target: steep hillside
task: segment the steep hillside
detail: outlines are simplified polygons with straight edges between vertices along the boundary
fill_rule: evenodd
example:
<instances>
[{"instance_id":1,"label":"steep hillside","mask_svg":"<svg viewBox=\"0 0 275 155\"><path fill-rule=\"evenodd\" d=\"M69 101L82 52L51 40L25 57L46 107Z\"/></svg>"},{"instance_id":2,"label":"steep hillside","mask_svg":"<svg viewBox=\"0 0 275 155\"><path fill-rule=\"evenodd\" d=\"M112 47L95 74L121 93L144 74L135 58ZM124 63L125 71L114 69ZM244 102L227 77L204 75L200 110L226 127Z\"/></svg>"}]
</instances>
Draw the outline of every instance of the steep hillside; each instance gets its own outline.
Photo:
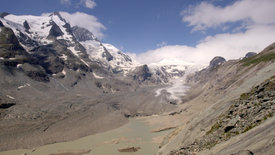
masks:
<instances>
[{"instance_id":1,"label":"steep hillside","mask_svg":"<svg viewBox=\"0 0 275 155\"><path fill-rule=\"evenodd\" d=\"M272 56L275 52L274 48L275 44L272 44L257 55L239 60L222 61L216 65L211 65L207 68L189 77L188 82L191 88L187 95L182 99L186 102L179 108L183 109L181 113L176 113L179 117L184 118L186 117L191 119L182 119L182 125L179 126L165 138L160 147L159 154L233 154L245 150L249 150L255 154L266 151L271 153L274 148L274 144L272 140L274 137L274 132L270 132L274 127L274 95L273 97L274 86L275 64ZM262 137L257 139L253 137Z\"/></svg>"}]
</instances>

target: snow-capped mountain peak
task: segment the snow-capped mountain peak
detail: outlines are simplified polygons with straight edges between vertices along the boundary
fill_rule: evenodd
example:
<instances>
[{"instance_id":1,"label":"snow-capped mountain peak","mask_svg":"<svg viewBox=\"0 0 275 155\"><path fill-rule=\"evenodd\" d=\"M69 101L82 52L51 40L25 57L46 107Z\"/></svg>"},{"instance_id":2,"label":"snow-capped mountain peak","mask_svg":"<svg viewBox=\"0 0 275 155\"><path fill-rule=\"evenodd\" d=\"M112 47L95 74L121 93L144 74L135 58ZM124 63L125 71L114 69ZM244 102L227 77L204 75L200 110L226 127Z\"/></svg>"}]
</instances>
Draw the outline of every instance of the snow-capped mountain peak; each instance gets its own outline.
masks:
<instances>
[{"instance_id":1,"label":"snow-capped mountain peak","mask_svg":"<svg viewBox=\"0 0 275 155\"><path fill-rule=\"evenodd\" d=\"M124 75L129 71L136 66L136 63L132 61L132 59L117 48L110 44L104 44L99 41L89 30L76 26L72 27L66 21L58 12L56 12L49 14L45 14L41 16L23 15L16 15L8 14L1 18L0 19L5 26L11 28L14 32L18 39L20 43L26 50L26 51L31 52L38 47L53 44L58 47L61 46L65 47L69 51L64 51L60 53L62 59L66 61L68 57L72 54L78 58L84 65L89 66L95 63L105 68L114 73L122 73Z\"/></svg>"}]
</instances>

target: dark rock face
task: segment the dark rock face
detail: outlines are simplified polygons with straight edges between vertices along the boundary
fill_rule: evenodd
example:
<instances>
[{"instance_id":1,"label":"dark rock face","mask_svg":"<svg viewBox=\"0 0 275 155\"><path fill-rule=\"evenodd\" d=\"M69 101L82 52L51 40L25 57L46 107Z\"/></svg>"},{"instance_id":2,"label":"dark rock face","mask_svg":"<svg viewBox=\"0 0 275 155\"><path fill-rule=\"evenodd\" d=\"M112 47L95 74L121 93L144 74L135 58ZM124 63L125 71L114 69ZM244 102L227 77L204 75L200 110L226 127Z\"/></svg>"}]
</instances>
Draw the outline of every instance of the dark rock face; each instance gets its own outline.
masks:
<instances>
[{"instance_id":1,"label":"dark rock face","mask_svg":"<svg viewBox=\"0 0 275 155\"><path fill-rule=\"evenodd\" d=\"M28 47L36 47L40 45L35 41L33 40L29 37L21 32L19 32L18 41L24 45Z\"/></svg>"},{"instance_id":2,"label":"dark rock face","mask_svg":"<svg viewBox=\"0 0 275 155\"><path fill-rule=\"evenodd\" d=\"M58 57L59 54L55 51L51 45L44 45L46 46L41 46L33 50L35 54L34 55L39 61L37 63L44 68L47 74L55 74L62 71L64 67L64 61Z\"/></svg>"},{"instance_id":3,"label":"dark rock face","mask_svg":"<svg viewBox=\"0 0 275 155\"><path fill-rule=\"evenodd\" d=\"M245 56L244 58L247 58L257 55L257 53L253 52L248 52Z\"/></svg>"},{"instance_id":4,"label":"dark rock face","mask_svg":"<svg viewBox=\"0 0 275 155\"><path fill-rule=\"evenodd\" d=\"M17 38L13 32L10 28L3 27L1 32L0 35L0 47L4 48L8 50L24 50L22 46L20 45L18 40L17 39Z\"/></svg>"},{"instance_id":5,"label":"dark rock face","mask_svg":"<svg viewBox=\"0 0 275 155\"><path fill-rule=\"evenodd\" d=\"M119 51L118 54L122 55L124 57L125 61L133 62L132 61L132 59L127 55Z\"/></svg>"},{"instance_id":6,"label":"dark rock face","mask_svg":"<svg viewBox=\"0 0 275 155\"><path fill-rule=\"evenodd\" d=\"M32 65L28 63L24 63L21 67L22 69L26 74L28 76L33 79L37 81L42 81L47 82L49 81L49 77L47 75L45 69L38 65Z\"/></svg>"},{"instance_id":7,"label":"dark rock face","mask_svg":"<svg viewBox=\"0 0 275 155\"><path fill-rule=\"evenodd\" d=\"M2 22L0 20L0 27L3 27L4 26Z\"/></svg>"},{"instance_id":8,"label":"dark rock face","mask_svg":"<svg viewBox=\"0 0 275 155\"><path fill-rule=\"evenodd\" d=\"M75 38L79 41L95 40L96 39L94 35L88 30L87 29L76 26L75 26L73 27L72 28L72 32Z\"/></svg>"},{"instance_id":9,"label":"dark rock face","mask_svg":"<svg viewBox=\"0 0 275 155\"><path fill-rule=\"evenodd\" d=\"M1 14L0 12L0 17L3 18L6 16L10 14L11 13L3 12Z\"/></svg>"},{"instance_id":10,"label":"dark rock face","mask_svg":"<svg viewBox=\"0 0 275 155\"><path fill-rule=\"evenodd\" d=\"M16 105L16 103L14 99L11 99L7 97L0 94L0 109L7 109L15 105Z\"/></svg>"},{"instance_id":11,"label":"dark rock face","mask_svg":"<svg viewBox=\"0 0 275 155\"><path fill-rule=\"evenodd\" d=\"M215 68L219 65L225 62L226 61L223 57L217 56L213 58L210 62L209 67L211 68Z\"/></svg>"},{"instance_id":12,"label":"dark rock face","mask_svg":"<svg viewBox=\"0 0 275 155\"><path fill-rule=\"evenodd\" d=\"M104 52L102 53L102 57L106 58L107 61L109 61L113 60L113 57L105 47L104 48Z\"/></svg>"},{"instance_id":13,"label":"dark rock face","mask_svg":"<svg viewBox=\"0 0 275 155\"><path fill-rule=\"evenodd\" d=\"M145 80L149 80L152 76L152 74L151 74L147 65L145 65L137 67L134 71L133 80L135 80L139 82L144 82Z\"/></svg>"},{"instance_id":14,"label":"dark rock face","mask_svg":"<svg viewBox=\"0 0 275 155\"><path fill-rule=\"evenodd\" d=\"M23 24L24 28L28 31L30 28L30 27L27 21L25 20Z\"/></svg>"},{"instance_id":15,"label":"dark rock face","mask_svg":"<svg viewBox=\"0 0 275 155\"><path fill-rule=\"evenodd\" d=\"M56 23L52 21L51 24L52 26L49 32L49 34L47 38L50 39L53 37L55 37L55 38L59 36L62 36L64 34Z\"/></svg>"}]
</instances>

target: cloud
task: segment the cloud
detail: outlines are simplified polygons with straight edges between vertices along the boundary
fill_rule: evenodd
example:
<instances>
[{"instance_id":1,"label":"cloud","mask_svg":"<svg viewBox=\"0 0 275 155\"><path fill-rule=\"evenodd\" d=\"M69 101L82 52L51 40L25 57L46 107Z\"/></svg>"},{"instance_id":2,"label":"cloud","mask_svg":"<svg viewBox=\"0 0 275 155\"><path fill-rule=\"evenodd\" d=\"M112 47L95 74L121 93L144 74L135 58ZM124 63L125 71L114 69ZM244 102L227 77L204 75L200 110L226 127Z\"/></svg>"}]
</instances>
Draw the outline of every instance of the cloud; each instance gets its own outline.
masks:
<instances>
[{"instance_id":1,"label":"cloud","mask_svg":"<svg viewBox=\"0 0 275 155\"><path fill-rule=\"evenodd\" d=\"M71 5L71 0L60 0L60 3L63 5L67 5L67 6Z\"/></svg>"},{"instance_id":2,"label":"cloud","mask_svg":"<svg viewBox=\"0 0 275 155\"><path fill-rule=\"evenodd\" d=\"M163 41L162 42L157 44L156 46L158 47L162 47L167 45L167 42Z\"/></svg>"},{"instance_id":3,"label":"cloud","mask_svg":"<svg viewBox=\"0 0 275 155\"><path fill-rule=\"evenodd\" d=\"M187 46L183 45L172 45L166 46L156 49L147 51L147 52L137 55L135 59L139 62L142 63L148 64L152 63L156 63L164 59L179 59L188 62L192 62L198 64L208 64L213 57L218 56L222 56L227 59L237 59L244 56L246 53L251 51L256 52L260 52L264 48L275 41L275 26L256 26L250 28L245 32L241 32L232 34L228 33L220 34L213 36L209 36L204 39L194 47Z\"/></svg>"},{"instance_id":4,"label":"cloud","mask_svg":"<svg viewBox=\"0 0 275 155\"><path fill-rule=\"evenodd\" d=\"M96 3L92 0L81 0L81 4L82 2L84 6L88 8L93 9L96 5Z\"/></svg>"},{"instance_id":5,"label":"cloud","mask_svg":"<svg viewBox=\"0 0 275 155\"><path fill-rule=\"evenodd\" d=\"M227 23L239 22L246 23L247 26L256 24L258 25L275 24L275 15L274 17L275 11L274 7L275 5L275 0L239 0L232 4L225 7L215 6L212 4L207 2L203 2L198 5L194 6L190 6L189 9L185 10L181 12L182 20L184 22L189 23L189 26L192 26L194 31L203 30L209 28L213 28L221 26Z\"/></svg>"},{"instance_id":6,"label":"cloud","mask_svg":"<svg viewBox=\"0 0 275 155\"><path fill-rule=\"evenodd\" d=\"M82 0L78 1L76 4L75 2L75 6L77 6L81 5L87 8L92 9L96 6L96 4L94 0ZM60 3L63 5L70 6L72 4L72 0L60 0Z\"/></svg>"},{"instance_id":7,"label":"cloud","mask_svg":"<svg viewBox=\"0 0 275 155\"><path fill-rule=\"evenodd\" d=\"M189 24L189 26L193 27L193 31L203 31L212 28L219 28L223 33L213 35L209 35L203 39L194 46L193 47L184 45L168 45L137 55L135 59L141 63L151 64L152 63L156 63L164 59L178 59L199 64L208 64L211 59L216 56L222 56L227 59L237 59L244 56L246 53L251 51L256 52L260 52L264 48L275 41L275 0L239 0L234 3L224 7L216 6L210 3L202 2L195 6L189 7L189 9L181 12L182 21ZM230 24L235 24L230 33Z\"/></svg>"},{"instance_id":8,"label":"cloud","mask_svg":"<svg viewBox=\"0 0 275 155\"><path fill-rule=\"evenodd\" d=\"M81 12L72 13L72 14L65 12L60 12L61 16L68 22L69 22L71 26L77 26L82 27L87 29L95 35L98 39L102 39L104 36L103 32L101 32L107 28L101 23L98 20L95 16L91 15Z\"/></svg>"}]
</instances>

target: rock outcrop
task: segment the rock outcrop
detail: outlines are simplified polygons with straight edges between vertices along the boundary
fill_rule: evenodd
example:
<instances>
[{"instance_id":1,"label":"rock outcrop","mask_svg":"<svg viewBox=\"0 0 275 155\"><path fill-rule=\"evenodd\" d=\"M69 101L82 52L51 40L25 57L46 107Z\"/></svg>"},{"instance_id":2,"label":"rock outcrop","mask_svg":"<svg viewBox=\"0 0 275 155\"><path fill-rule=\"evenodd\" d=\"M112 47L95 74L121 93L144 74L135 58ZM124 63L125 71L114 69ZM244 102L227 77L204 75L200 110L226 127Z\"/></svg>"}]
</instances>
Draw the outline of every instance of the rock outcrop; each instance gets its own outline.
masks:
<instances>
[{"instance_id":1,"label":"rock outcrop","mask_svg":"<svg viewBox=\"0 0 275 155\"><path fill-rule=\"evenodd\" d=\"M209 68L214 69L215 68L226 61L223 57L217 56L215 57L210 61Z\"/></svg>"},{"instance_id":2,"label":"rock outcrop","mask_svg":"<svg viewBox=\"0 0 275 155\"><path fill-rule=\"evenodd\" d=\"M256 55L258 54L254 52L250 52L246 53L246 54L244 58L248 58Z\"/></svg>"},{"instance_id":3,"label":"rock outcrop","mask_svg":"<svg viewBox=\"0 0 275 155\"><path fill-rule=\"evenodd\" d=\"M82 41L93 40L97 38L89 31L87 29L76 26L72 27L72 32L75 37L78 41Z\"/></svg>"},{"instance_id":4,"label":"rock outcrop","mask_svg":"<svg viewBox=\"0 0 275 155\"><path fill-rule=\"evenodd\" d=\"M145 81L146 80L150 80L150 79L152 76L151 71L150 73L149 69L147 65L141 65L143 66L136 67L136 68L133 72L133 80L138 81L140 83Z\"/></svg>"},{"instance_id":5,"label":"rock outcrop","mask_svg":"<svg viewBox=\"0 0 275 155\"><path fill-rule=\"evenodd\" d=\"M9 96L4 96L0 94L0 109L6 109L11 107L15 105L16 105L16 103L15 99ZM0 114L1 116L1 111Z\"/></svg>"}]
</instances>

